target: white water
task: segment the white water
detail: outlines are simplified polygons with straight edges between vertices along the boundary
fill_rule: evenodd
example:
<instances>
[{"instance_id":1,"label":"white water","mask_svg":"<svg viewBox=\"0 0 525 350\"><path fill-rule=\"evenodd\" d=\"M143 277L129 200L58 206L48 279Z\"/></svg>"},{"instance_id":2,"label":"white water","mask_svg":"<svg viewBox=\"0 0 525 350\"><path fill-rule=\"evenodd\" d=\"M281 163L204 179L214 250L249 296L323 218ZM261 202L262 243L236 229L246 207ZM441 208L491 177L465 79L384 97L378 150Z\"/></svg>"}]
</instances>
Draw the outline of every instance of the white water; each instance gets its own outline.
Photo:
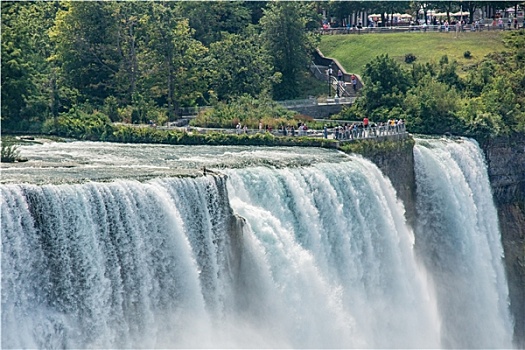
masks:
<instances>
[{"instance_id":1,"label":"white water","mask_svg":"<svg viewBox=\"0 0 525 350\"><path fill-rule=\"evenodd\" d=\"M247 169L230 173L229 190L232 208L248 221L245 238L256 251L267 279L258 282L257 288L267 291L264 299L257 305L268 311L267 315L292 341L289 345L296 347L369 347L373 348L410 347L439 347L439 327L434 303L413 255L413 234L405 223L403 206L397 200L392 186L372 163L355 157L352 162L337 164L320 164L311 168L274 170L263 168ZM245 274L254 275L249 269Z\"/></svg>"},{"instance_id":2,"label":"white water","mask_svg":"<svg viewBox=\"0 0 525 350\"><path fill-rule=\"evenodd\" d=\"M457 256L448 239L430 239L440 231L422 221L417 237L422 252L433 255L420 262L414 250L414 234L405 222L403 205L397 200L393 187L374 164L356 156L343 161L277 169L258 165L226 172L229 178L208 176L200 178L158 178L143 183L130 180L70 185L1 185L2 269L2 348L204 348L254 347L259 348L381 348L510 347L512 334L508 312L506 284L500 259L502 253L492 201L482 162L471 163L472 173L464 179L479 185L463 198L460 192L454 201L482 203L473 212L478 219L472 221L452 215L446 197L442 203L451 224L460 219L463 226L475 221L475 228L455 232L454 239L464 241L465 249L479 252ZM415 147L419 190L435 170L422 163L437 156L437 148ZM468 142L458 145L471 157L482 159L479 151ZM428 184L428 190L417 195L432 199L440 189ZM244 223L231 219L232 209ZM452 301L447 296L451 289L457 290ZM460 261L469 267L468 273L463 272ZM452 310L459 307L463 312L457 316ZM421 161L421 152L431 153ZM425 211L425 200L417 205ZM322 160L326 156L322 153L315 156ZM456 265L462 272L452 271Z\"/></svg>"},{"instance_id":3,"label":"white water","mask_svg":"<svg viewBox=\"0 0 525 350\"><path fill-rule=\"evenodd\" d=\"M503 254L496 209L494 205L482 152L474 141L464 139L460 141L442 140L419 140L414 151L416 171L418 222L418 246L434 281L443 327L442 338L443 346L457 348L511 348L513 327L509 313L508 289L502 262Z\"/></svg>"}]
</instances>

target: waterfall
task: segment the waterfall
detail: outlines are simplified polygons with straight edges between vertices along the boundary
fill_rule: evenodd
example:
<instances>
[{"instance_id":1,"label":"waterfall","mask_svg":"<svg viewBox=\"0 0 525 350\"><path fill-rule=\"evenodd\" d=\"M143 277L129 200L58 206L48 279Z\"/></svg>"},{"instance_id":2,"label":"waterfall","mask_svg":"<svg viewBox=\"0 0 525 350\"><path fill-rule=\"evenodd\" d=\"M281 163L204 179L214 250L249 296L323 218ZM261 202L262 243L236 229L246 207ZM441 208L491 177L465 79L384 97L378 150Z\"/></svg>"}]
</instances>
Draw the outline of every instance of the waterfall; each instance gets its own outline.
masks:
<instances>
[{"instance_id":1,"label":"waterfall","mask_svg":"<svg viewBox=\"0 0 525 350\"><path fill-rule=\"evenodd\" d=\"M228 295L226 269L228 238L226 234L228 204L221 187L225 186L222 178L207 177L199 179L158 179L145 184L131 181L117 181L109 184L95 183L56 186L8 185L2 187L2 348L104 348L167 347L174 344L184 346L190 331L203 330L212 323L210 318L221 312L224 296Z\"/></svg>"},{"instance_id":2,"label":"waterfall","mask_svg":"<svg viewBox=\"0 0 525 350\"><path fill-rule=\"evenodd\" d=\"M390 182L372 162L355 155L333 162L322 161L284 166L246 164L244 168L224 170L225 175L197 177L160 177L141 182L127 179L73 184L0 184L2 244L2 348L313 348L390 348L507 347L512 335L496 218L481 153L471 141L449 145L440 141L418 141L416 148L419 223L414 232L406 223L403 206Z\"/></svg>"},{"instance_id":3,"label":"waterfall","mask_svg":"<svg viewBox=\"0 0 525 350\"><path fill-rule=\"evenodd\" d=\"M465 139L457 141L447 140L427 140L419 139L414 149L418 212L417 245L432 278L435 287L443 329L442 336L442 346L456 348L512 348L512 324L508 306L508 289L503 266L503 252L496 211L493 201L485 163L482 152L475 141Z\"/></svg>"},{"instance_id":4,"label":"waterfall","mask_svg":"<svg viewBox=\"0 0 525 350\"><path fill-rule=\"evenodd\" d=\"M321 164L306 168L284 169L253 168L229 172L228 188L233 209L246 219L245 240L258 254L251 254L246 259L260 259L249 264L263 270L265 278L257 281L244 292L256 294L258 289L265 292L258 298L257 308L263 308L263 318L272 320L275 330L287 333L293 347L365 347L374 348L397 347L439 347L439 325L431 293L425 284L424 273L418 267L412 250L414 239L413 233L406 225L403 206L397 199L392 185L371 162L355 157L352 161L338 164ZM255 275L249 268L241 272L247 276Z\"/></svg>"}]
</instances>

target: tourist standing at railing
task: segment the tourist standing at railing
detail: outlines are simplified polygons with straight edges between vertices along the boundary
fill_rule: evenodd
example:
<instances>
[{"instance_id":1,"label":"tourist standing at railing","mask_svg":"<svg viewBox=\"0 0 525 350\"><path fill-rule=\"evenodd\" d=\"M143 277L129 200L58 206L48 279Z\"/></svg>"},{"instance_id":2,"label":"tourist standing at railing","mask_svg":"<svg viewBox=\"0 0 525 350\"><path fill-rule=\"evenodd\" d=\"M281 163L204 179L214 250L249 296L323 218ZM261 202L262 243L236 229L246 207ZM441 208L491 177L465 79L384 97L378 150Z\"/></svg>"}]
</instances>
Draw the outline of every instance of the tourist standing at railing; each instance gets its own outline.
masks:
<instances>
[{"instance_id":1,"label":"tourist standing at railing","mask_svg":"<svg viewBox=\"0 0 525 350\"><path fill-rule=\"evenodd\" d=\"M357 78L354 73L353 75L352 73L351 78L351 82L354 92L357 90Z\"/></svg>"},{"instance_id":2,"label":"tourist standing at railing","mask_svg":"<svg viewBox=\"0 0 525 350\"><path fill-rule=\"evenodd\" d=\"M401 133L404 132L405 127L403 119L399 119L397 122L397 133Z\"/></svg>"},{"instance_id":3,"label":"tourist standing at railing","mask_svg":"<svg viewBox=\"0 0 525 350\"><path fill-rule=\"evenodd\" d=\"M369 125L369 121L368 117L365 116L363 119L363 134L365 138L366 136L368 131Z\"/></svg>"}]
</instances>

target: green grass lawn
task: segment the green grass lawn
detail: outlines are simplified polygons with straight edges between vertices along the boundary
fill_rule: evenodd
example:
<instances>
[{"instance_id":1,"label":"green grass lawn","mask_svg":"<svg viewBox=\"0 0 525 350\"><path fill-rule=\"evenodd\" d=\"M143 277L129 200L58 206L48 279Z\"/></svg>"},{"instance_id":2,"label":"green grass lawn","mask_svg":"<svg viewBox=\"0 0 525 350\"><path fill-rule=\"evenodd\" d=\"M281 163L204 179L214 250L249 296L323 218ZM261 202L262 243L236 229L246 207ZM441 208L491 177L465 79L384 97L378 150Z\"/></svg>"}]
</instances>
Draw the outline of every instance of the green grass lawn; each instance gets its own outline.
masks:
<instances>
[{"instance_id":1,"label":"green grass lawn","mask_svg":"<svg viewBox=\"0 0 525 350\"><path fill-rule=\"evenodd\" d=\"M450 61L457 60L460 66L468 66L479 61L488 53L505 50L502 40L503 32L499 31L471 32L460 33L457 39L454 32L445 33L433 32L422 33L418 32L398 33L370 34L326 35L322 36L319 48L325 56L337 59L343 66L348 73L363 74L365 65L378 55L387 54L396 60L403 66L409 66L404 61L405 54L413 53L417 58L416 63L438 62L443 55L447 55ZM465 59L463 53L470 50L472 58ZM461 70L457 70L460 75Z\"/></svg>"}]
</instances>

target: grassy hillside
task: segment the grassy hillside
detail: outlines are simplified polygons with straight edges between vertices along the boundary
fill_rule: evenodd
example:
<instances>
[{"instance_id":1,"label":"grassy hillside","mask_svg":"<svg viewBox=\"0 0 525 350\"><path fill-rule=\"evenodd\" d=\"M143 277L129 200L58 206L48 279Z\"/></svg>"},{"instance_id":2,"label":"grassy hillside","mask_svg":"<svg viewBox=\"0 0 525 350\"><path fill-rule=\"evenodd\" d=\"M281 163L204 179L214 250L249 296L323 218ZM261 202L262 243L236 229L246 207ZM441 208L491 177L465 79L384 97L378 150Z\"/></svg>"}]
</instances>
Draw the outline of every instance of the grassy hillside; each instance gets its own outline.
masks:
<instances>
[{"instance_id":1,"label":"grassy hillside","mask_svg":"<svg viewBox=\"0 0 525 350\"><path fill-rule=\"evenodd\" d=\"M323 35L319 48L325 56L337 59L343 66L347 72L361 74L364 70L364 66L375 57L381 54L386 54L400 62L404 66L408 66L404 61L405 54L412 53L417 57L416 62L421 63L434 61L439 62L440 58L446 54L450 61L456 60L462 65L467 66L482 59L487 53L504 50L503 39L503 31L486 31L473 33L468 32L462 33L456 39L454 32L445 33L433 32L422 33L418 32L378 34ZM463 53L470 50L472 58L465 59Z\"/></svg>"}]
</instances>

